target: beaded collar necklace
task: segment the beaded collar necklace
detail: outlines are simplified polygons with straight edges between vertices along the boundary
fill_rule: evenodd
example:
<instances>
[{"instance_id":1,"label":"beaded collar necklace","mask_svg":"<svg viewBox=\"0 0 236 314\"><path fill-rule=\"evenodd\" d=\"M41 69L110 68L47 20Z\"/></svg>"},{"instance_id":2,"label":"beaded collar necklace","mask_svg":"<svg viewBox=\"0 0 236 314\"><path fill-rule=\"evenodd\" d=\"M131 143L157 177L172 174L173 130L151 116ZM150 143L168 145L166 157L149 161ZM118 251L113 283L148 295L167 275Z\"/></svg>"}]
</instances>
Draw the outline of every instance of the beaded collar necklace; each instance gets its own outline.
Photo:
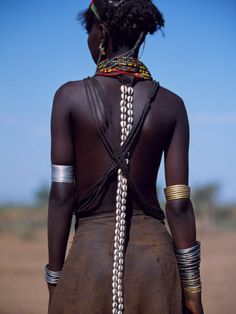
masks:
<instances>
[{"instance_id":1,"label":"beaded collar necklace","mask_svg":"<svg viewBox=\"0 0 236 314\"><path fill-rule=\"evenodd\" d=\"M152 80L152 78L151 74L146 66L139 59L131 57L125 57L119 56L115 58L110 60L109 59L99 63L97 67L96 74L98 76L103 76L114 77L125 74L129 75L136 78L136 79L147 80Z\"/></svg>"}]
</instances>

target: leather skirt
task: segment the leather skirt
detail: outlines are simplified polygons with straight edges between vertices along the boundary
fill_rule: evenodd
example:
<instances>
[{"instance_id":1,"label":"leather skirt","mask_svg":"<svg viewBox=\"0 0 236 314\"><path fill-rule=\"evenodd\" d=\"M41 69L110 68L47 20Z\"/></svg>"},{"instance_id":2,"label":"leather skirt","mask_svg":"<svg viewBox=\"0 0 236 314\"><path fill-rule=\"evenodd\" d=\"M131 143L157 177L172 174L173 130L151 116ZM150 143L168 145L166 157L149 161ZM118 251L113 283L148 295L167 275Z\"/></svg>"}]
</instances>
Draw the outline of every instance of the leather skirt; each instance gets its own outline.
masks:
<instances>
[{"instance_id":1,"label":"leather skirt","mask_svg":"<svg viewBox=\"0 0 236 314\"><path fill-rule=\"evenodd\" d=\"M150 216L145 215L142 211L134 211L131 221L128 245L125 254L125 262L123 283L124 299L124 314L182 314L182 292L180 279L174 251L173 241L164 224L160 221ZM80 219L73 240L71 247L63 268L60 280L56 288L54 296L47 314L112 314L112 279L113 257L113 244L115 220L115 215L111 214L96 215Z\"/></svg>"}]
</instances>

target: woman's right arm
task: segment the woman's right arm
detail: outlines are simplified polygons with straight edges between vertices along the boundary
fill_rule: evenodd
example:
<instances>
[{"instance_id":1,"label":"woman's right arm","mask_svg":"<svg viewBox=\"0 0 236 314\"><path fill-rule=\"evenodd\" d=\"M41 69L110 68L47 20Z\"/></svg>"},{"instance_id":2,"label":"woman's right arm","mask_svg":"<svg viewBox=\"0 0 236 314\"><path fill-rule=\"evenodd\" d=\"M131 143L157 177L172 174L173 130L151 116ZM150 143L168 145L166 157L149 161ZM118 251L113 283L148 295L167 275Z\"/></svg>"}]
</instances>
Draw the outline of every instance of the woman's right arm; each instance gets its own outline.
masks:
<instances>
[{"instance_id":1,"label":"woman's right arm","mask_svg":"<svg viewBox=\"0 0 236 314\"><path fill-rule=\"evenodd\" d=\"M52 271L61 271L64 263L68 239L73 215L75 200L75 188L74 183L68 183L52 182L50 193L48 211L48 255L49 259L48 264L48 269ZM60 87L54 96L51 120L51 161L52 165L74 165L74 157L73 144L71 130L70 105L66 85ZM55 286L48 284L49 292L49 304L50 304L55 290Z\"/></svg>"}]
</instances>

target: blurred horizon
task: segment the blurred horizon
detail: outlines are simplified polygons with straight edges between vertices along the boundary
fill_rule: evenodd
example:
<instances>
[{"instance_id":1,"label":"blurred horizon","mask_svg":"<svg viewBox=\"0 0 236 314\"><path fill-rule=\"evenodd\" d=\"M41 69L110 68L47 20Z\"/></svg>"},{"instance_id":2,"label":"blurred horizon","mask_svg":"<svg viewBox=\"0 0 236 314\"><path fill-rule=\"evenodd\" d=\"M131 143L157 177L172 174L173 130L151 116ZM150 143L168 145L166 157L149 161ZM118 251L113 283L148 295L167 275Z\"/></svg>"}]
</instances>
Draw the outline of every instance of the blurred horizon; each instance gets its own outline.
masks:
<instances>
[{"instance_id":1,"label":"blurred horizon","mask_svg":"<svg viewBox=\"0 0 236 314\"><path fill-rule=\"evenodd\" d=\"M42 185L50 185L50 117L53 95L58 88L67 81L78 80L94 73L95 68L87 47L86 33L76 20L77 12L88 7L89 1L55 0L46 1L14 0L1 0L0 5L0 39L2 44L0 52L1 74L0 96L1 106L0 122L1 160L0 169L2 179L0 185L0 202L28 203L33 201L35 191ZM190 152L190 185L194 187L216 183L220 185L218 202L235 203L236 198L234 177L236 173L234 163L236 159L235 139L236 129L235 83L236 63L236 2L232 0L224 2L218 0L194 1L184 0L180 1L160 0L155 2L166 18L165 37L159 33L148 37L142 60L149 68L155 78L164 86L181 96L185 102L189 117L191 133ZM159 176L158 186L164 187L163 166Z\"/></svg>"}]
</instances>

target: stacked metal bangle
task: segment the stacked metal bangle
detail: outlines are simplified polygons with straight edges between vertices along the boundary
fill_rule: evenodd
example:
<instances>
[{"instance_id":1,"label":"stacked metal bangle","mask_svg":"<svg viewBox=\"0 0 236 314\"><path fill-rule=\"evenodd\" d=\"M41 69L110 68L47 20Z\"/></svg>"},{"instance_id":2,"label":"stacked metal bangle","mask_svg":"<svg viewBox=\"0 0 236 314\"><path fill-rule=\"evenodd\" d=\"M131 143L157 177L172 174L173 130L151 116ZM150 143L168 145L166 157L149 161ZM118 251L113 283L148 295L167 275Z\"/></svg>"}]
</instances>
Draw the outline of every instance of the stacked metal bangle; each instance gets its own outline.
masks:
<instances>
[{"instance_id":1,"label":"stacked metal bangle","mask_svg":"<svg viewBox=\"0 0 236 314\"><path fill-rule=\"evenodd\" d=\"M201 253L200 248L201 244L198 240L196 245L190 248L186 249L177 249L175 250L176 256L176 258L178 265L183 286L184 292L188 294L198 293L201 292L200 266L200 257Z\"/></svg>"},{"instance_id":2,"label":"stacked metal bangle","mask_svg":"<svg viewBox=\"0 0 236 314\"><path fill-rule=\"evenodd\" d=\"M165 196L167 201L182 199L189 199L190 197L190 187L186 185L180 184L179 185L175 185L169 186L164 189Z\"/></svg>"},{"instance_id":3,"label":"stacked metal bangle","mask_svg":"<svg viewBox=\"0 0 236 314\"><path fill-rule=\"evenodd\" d=\"M52 284L54 285L58 284L60 278L61 272L62 271L57 271L57 272L49 270L48 267L48 263L45 267L45 279L48 284Z\"/></svg>"}]
</instances>

